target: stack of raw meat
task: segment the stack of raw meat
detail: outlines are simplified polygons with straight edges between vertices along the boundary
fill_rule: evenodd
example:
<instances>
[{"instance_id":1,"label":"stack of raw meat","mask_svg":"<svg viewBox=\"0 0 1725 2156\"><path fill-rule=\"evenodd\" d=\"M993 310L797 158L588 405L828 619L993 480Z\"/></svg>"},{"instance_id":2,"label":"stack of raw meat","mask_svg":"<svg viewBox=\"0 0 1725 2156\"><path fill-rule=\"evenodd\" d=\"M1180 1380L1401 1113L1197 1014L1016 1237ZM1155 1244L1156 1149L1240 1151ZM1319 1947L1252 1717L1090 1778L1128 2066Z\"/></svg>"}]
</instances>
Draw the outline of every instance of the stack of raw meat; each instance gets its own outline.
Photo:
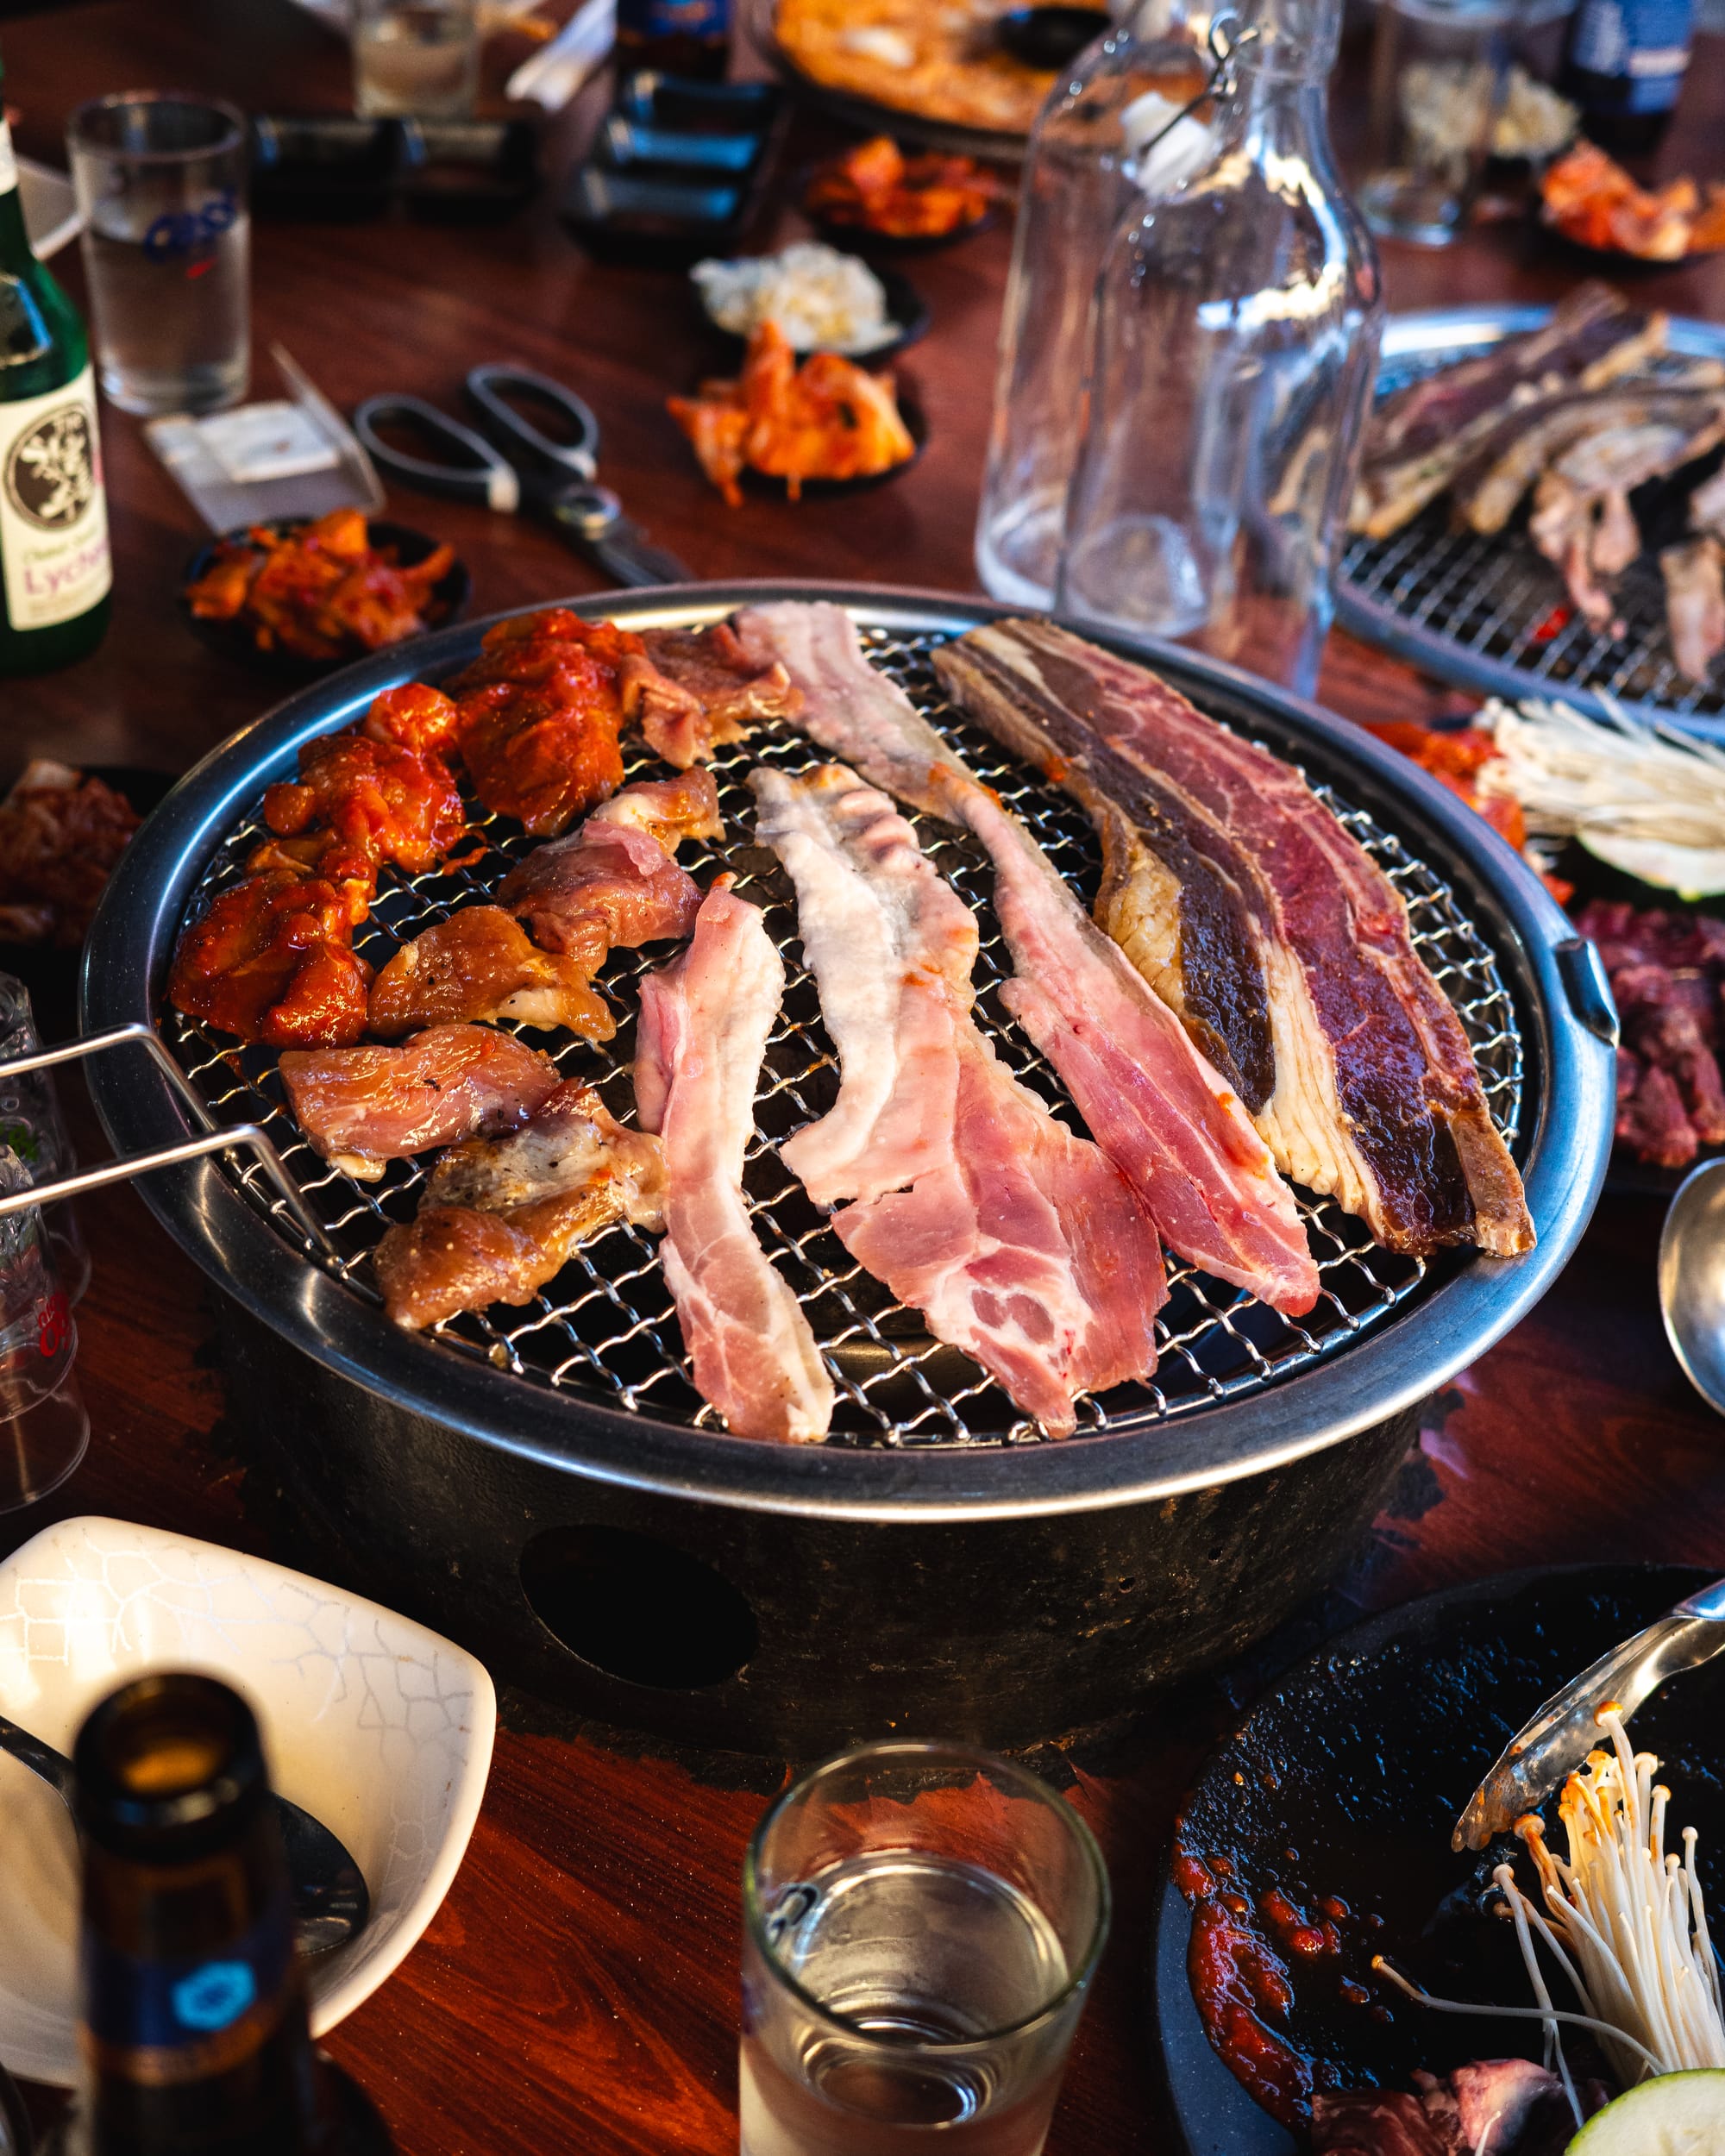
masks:
<instances>
[{"instance_id":1,"label":"stack of raw meat","mask_svg":"<svg viewBox=\"0 0 1725 2156\"><path fill-rule=\"evenodd\" d=\"M1618 1067L1617 1139L1646 1163L1672 1168L1686 1166L1695 1156L1699 1145L1725 1142L1725 1091L1717 1059L1722 1037L1722 985L1725 983L1725 920L1682 912L1637 911L1628 903L1595 900L1582 912L1577 927L1599 947L1617 1004L1623 1031Z\"/></svg>"}]
</instances>

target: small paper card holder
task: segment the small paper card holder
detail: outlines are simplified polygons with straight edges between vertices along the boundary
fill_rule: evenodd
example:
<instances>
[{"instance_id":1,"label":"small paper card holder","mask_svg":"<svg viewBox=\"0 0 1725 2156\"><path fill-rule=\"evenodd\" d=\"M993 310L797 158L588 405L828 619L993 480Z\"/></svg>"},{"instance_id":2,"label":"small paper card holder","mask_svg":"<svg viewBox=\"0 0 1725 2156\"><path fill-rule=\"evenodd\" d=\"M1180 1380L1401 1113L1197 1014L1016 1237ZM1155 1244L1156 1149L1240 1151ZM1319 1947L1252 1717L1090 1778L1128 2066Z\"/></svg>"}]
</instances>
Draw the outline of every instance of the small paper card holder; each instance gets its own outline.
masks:
<instances>
[{"instance_id":1,"label":"small paper card holder","mask_svg":"<svg viewBox=\"0 0 1725 2156\"><path fill-rule=\"evenodd\" d=\"M153 420L143 429L152 448L211 530L219 533L276 519L319 517L333 510L356 506L374 516L385 506L385 493L371 460L336 409L279 342L269 352L290 398L252 404L199 417L180 414Z\"/></svg>"}]
</instances>

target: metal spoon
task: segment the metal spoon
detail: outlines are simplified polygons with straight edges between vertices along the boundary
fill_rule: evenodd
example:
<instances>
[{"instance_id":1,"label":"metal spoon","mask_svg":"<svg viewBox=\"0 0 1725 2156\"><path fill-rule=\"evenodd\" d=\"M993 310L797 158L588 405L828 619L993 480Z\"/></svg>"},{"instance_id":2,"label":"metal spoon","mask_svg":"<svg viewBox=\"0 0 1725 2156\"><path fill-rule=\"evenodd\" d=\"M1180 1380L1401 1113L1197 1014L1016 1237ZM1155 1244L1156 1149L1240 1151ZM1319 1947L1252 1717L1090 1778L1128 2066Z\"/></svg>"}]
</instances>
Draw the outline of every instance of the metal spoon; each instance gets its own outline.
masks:
<instances>
[{"instance_id":1,"label":"metal spoon","mask_svg":"<svg viewBox=\"0 0 1725 2156\"><path fill-rule=\"evenodd\" d=\"M362 1931L369 1915L369 1894L360 1870L342 1842L314 1817L279 1795L274 1799L285 1849L297 1941L302 1953L322 1954L346 1943ZM0 1750L20 1761L55 1789L70 1811L74 1808L75 1781L71 1760L0 1714Z\"/></svg>"},{"instance_id":2,"label":"metal spoon","mask_svg":"<svg viewBox=\"0 0 1725 2156\"><path fill-rule=\"evenodd\" d=\"M1672 1200L1662 1231L1658 1271L1659 1301L1666 1332L1677 1358L1695 1388L1716 1411L1725 1414L1725 1159L1699 1165L1688 1175Z\"/></svg>"},{"instance_id":3,"label":"metal spoon","mask_svg":"<svg viewBox=\"0 0 1725 2156\"><path fill-rule=\"evenodd\" d=\"M1500 1756L1463 1812L1452 1835L1452 1849L1482 1850L1494 1835L1509 1831L1516 1819L1532 1809L1602 1741L1596 1714L1609 1702L1616 1706L1626 1721L1658 1686L1674 1675L1700 1666L1725 1650L1725 1579L1697 1592L1604 1656L1544 1704Z\"/></svg>"}]
</instances>

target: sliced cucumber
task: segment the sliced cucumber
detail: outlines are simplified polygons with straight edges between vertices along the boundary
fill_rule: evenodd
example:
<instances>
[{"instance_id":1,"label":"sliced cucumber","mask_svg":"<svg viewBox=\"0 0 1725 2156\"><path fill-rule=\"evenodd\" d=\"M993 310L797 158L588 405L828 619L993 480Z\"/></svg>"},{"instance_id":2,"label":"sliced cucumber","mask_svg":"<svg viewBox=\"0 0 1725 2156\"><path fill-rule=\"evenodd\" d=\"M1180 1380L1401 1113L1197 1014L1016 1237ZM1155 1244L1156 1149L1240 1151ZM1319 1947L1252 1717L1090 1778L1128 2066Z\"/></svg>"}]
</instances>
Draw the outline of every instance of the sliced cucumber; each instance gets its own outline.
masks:
<instances>
[{"instance_id":1,"label":"sliced cucumber","mask_svg":"<svg viewBox=\"0 0 1725 2156\"><path fill-rule=\"evenodd\" d=\"M1590 2121L1569 2142L1567 2156L1725 2156L1725 2070L1679 2071L1651 2078L1615 2100Z\"/></svg>"}]
</instances>

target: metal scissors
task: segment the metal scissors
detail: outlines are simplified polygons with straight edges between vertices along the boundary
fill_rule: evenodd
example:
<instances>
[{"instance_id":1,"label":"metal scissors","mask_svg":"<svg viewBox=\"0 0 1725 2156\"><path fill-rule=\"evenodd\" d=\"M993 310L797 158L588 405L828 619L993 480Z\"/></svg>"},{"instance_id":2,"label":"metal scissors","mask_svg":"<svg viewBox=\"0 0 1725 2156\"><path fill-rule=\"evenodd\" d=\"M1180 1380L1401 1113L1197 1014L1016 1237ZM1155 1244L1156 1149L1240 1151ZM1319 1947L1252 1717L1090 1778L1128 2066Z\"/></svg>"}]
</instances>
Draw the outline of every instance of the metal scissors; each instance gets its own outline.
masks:
<instances>
[{"instance_id":1,"label":"metal scissors","mask_svg":"<svg viewBox=\"0 0 1725 2156\"><path fill-rule=\"evenodd\" d=\"M619 586L638 587L693 580L693 573L674 555L653 544L624 513L617 494L597 483L598 422L586 402L553 379L522 366L486 362L468 371L462 385L478 432L416 395L384 393L364 400L353 413L353 430L375 464L411 486L485 505L501 514L534 510ZM386 425L405 429L444 454L444 461L408 453L388 443L379 430ZM519 407L524 404L550 411L564 439L554 439Z\"/></svg>"}]
</instances>

